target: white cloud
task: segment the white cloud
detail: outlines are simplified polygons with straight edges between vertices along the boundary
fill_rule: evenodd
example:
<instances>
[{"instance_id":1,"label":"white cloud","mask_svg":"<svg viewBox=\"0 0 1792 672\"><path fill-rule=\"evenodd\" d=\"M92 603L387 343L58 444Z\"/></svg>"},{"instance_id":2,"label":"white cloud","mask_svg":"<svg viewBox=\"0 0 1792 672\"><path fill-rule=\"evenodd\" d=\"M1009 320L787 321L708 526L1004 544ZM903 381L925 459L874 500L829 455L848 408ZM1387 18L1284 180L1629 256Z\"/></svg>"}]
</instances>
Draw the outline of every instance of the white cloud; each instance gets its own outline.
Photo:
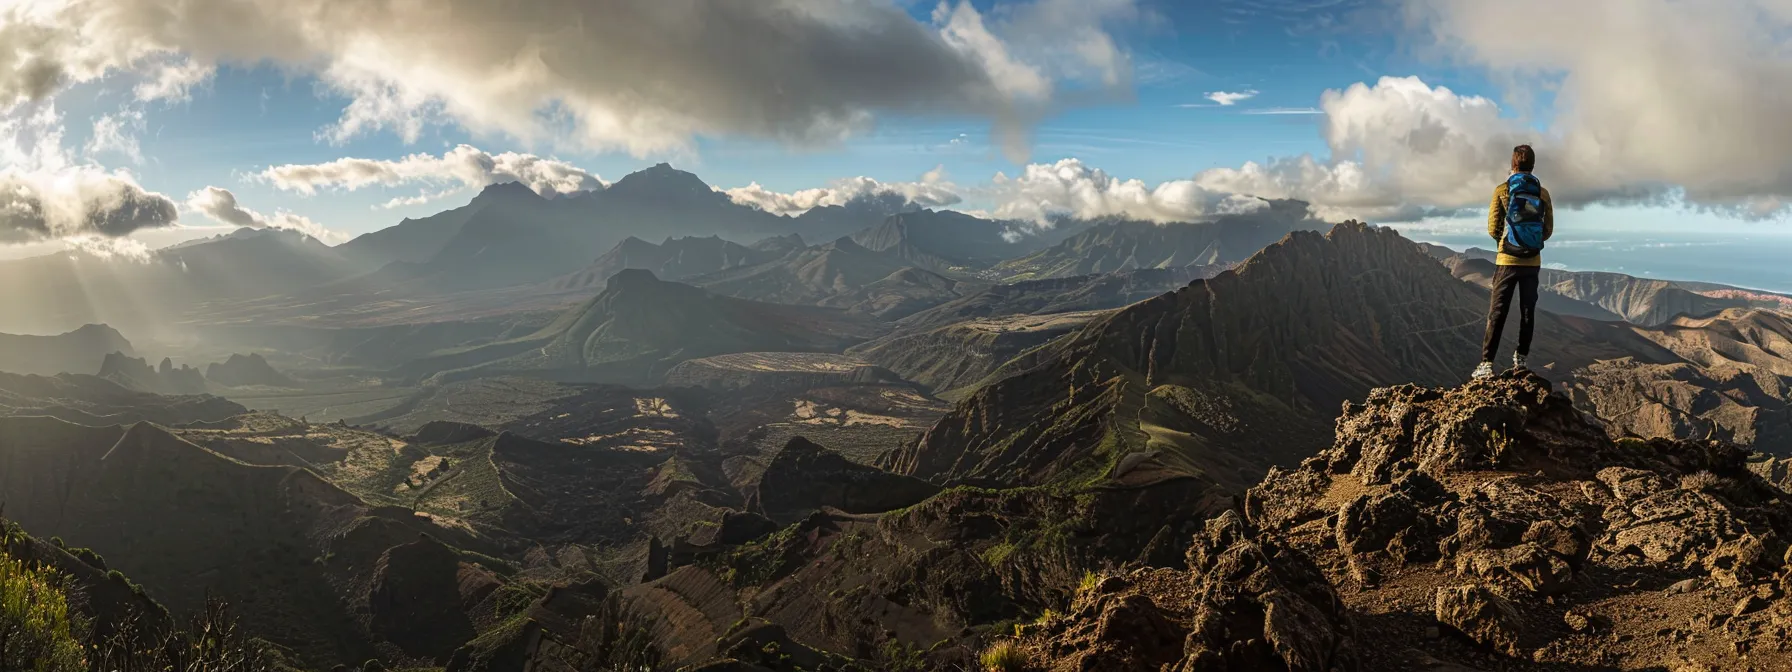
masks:
<instances>
[{"instance_id":1,"label":"white cloud","mask_svg":"<svg viewBox=\"0 0 1792 672\"><path fill-rule=\"evenodd\" d=\"M956 192L956 186L945 180L944 167L940 166L924 174L919 182L886 183L864 176L837 180L827 187L803 190L792 193L781 193L768 190L757 183L724 191L735 203L752 206L773 214L796 215L818 207L847 205L854 202L869 200L886 200L893 207L917 206L927 208L937 208L955 205L963 200Z\"/></svg>"},{"instance_id":2,"label":"white cloud","mask_svg":"<svg viewBox=\"0 0 1792 672\"><path fill-rule=\"evenodd\" d=\"M1206 93L1203 97L1212 101L1219 106L1232 106L1241 101L1249 99L1256 96L1259 92L1255 90L1247 90L1238 92L1215 91Z\"/></svg>"},{"instance_id":3,"label":"white cloud","mask_svg":"<svg viewBox=\"0 0 1792 672\"><path fill-rule=\"evenodd\" d=\"M112 115L104 115L94 118L91 135L84 151L90 156L112 153L123 155L135 164L143 164L143 157L137 135L145 126L143 111L136 109L126 109Z\"/></svg>"},{"instance_id":4,"label":"white cloud","mask_svg":"<svg viewBox=\"0 0 1792 672\"><path fill-rule=\"evenodd\" d=\"M242 206L231 191L215 186L209 186L189 194L186 204L188 208L222 224L238 227L287 229L300 232L332 245L347 241L349 236L326 228L307 217L284 211L277 212L270 217Z\"/></svg>"},{"instance_id":5,"label":"white cloud","mask_svg":"<svg viewBox=\"0 0 1792 672\"><path fill-rule=\"evenodd\" d=\"M1326 161L1305 155L1204 171L1195 177L1196 183L1213 190L1275 198L1295 198L1310 202L1316 215L1329 220L1353 218L1406 220L1436 210L1485 207L1493 186L1506 175L1511 147L1532 137L1519 121L1503 117L1497 104L1487 98L1459 95L1446 88L1429 86L1417 78L1382 77L1374 86L1359 83L1342 90L1327 91L1321 96L1322 130L1331 158Z\"/></svg>"},{"instance_id":6,"label":"white cloud","mask_svg":"<svg viewBox=\"0 0 1792 672\"><path fill-rule=\"evenodd\" d=\"M998 174L988 192L997 205L992 215L998 218L1032 221L1046 227L1057 217L1095 218L1116 217L1157 222L1201 221L1220 215L1254 211L1268 205L1262 200L1206 188L1190 180L1178 180L1149 185L1137 179L1123 180L1086 165L1077 159L1065 159L1052 164L1031 164L1016 178Z\"/></svg>"},{"instance_id":7,"label":"white cloud","mask_svg":"<svg viewBox=\"0 0 1792 672\"><path fill-rule=\"evenodd\" d=\"M110 171L95 164L76 163L63 146L64 129L61 115L50 104L40 104L0 116L0 245L91 236L122 237L140 229L173 225L178 216L174 203L162 195L143 189L128 171Z\"/></svg>"},{"instance_id":8,"label":"white cloud","mask_svg":"<svg viewBox=\"0 0 1792 672\"><path fill-rule=\"evenodd\" d=\"M1737 0L1710 4L1660 0L1590 0L1568 3L1521 0L1498 5L1453 0L1408 4L1411 15L1429 29L1442 50L1508 83L1508 97L1523 110L1532 106L1530 90L1554 91L1554 109L1547 136L1538 138L1541 176L1558 176L1578 199L1629 198L1680 188L1689 202L1755 217L1781 209L1792 188L1792 84L1792 52L1785 37L1792 28L1792 4L1782 0ZM1509 31L1489 23L1545 11L1552 19L1520 31Z\"/></svg>"},{"instance_id":9,"label":"white cloud","mask_svg":"<svg viewBox=\"0 0 1792 672\"><path fill-rule=\"evenodd\" d=\"M148 262L152 257L149 246L142 241L126 237L114 237L87 235L80 235L62 240L66 249L77 250L101 259L117 259L142 263Z\"/></svg>"},{"instance_id":10,"label":"white cloud","mask_svg":"<svg viewBox=\"0 0 1792 672\"><path fill-rule=\"evenodd\" d=\"M292 164L269 167L254 176L283 190L312 195L323 189L357 190L374 186L387 187L418 184L439 188L425 191L416 196L395 198L382 206L387 208L426 203L456 193L460 190L507 182L520 182L543 195L566 194L602 189L606 184L599 176L564 161L516 152L492 154L467 145L460 145L438 156L418 153L395 160L345 158L319 164ZM453 188L440 189L445 184Z\"/></svg>"},{"instance_id":11,"label":"white cloud","mask_svg":"<svg viewBox=\"0 0 1792 672\"><path fill-rule=\"evenodd\" d=\"M450 122L479 135L504 134L528 144L562 143L590 150L624 150L639 155L690 150L697 136L739 136L799 144L826 144L868 127L881 114L972 115L989 119L1011 153L1022 152L1028 124L1068 103L1089 102L1091 91L1120 92L1130 84L1131 61L1105 27L1142 17L1135 0L1033 0L1005 5L985 15L965 0L941 4L933 22L915 21L901 3L886 0L711 2L652 0L542 0L525 3L454 0L368 3L337 0L41 0L7 9L0 22L0 111L21 101L42 101L68 85L126 70L140 76L139 98L179 98L225 63L270 64L317 80L352 101L321 135L332 141L383 130L413 141L430 125Z\"/></svg>"},{"instance_id":12,"label":"white cloud","mask_svg":"<svg viewBox=\"0 0 1792 672\"><path fill-rule=\"evenodd\" d=\"M1319 108L1329 157L1285 157L1204 172L1195 181L1210 189L1309 200L1318 215L1331 219L1353 216L1396 220L1484 208L1493 186L1505 176L1512 146L1531 143L1539 154L1538 174L1561 204L1683 202L1747 219L1782 216L1792 199L1792 79L1792 54L1783 38L1792 28L1792 4L1779 0L1695 3L1666 0L1591 0L1569 3L1529 0L1492 4L1470 0L1407 1L1408 16L1436 39L1438 51L1480 68L1504 86L1506 105L1428 85L1416 78L1387 77L1323 94ZM1511 31L1506 16L1551 16L1526 30ZM1548 113L1532 117L1541 91L1554 97Z\"/></svg>"}]
</instances>

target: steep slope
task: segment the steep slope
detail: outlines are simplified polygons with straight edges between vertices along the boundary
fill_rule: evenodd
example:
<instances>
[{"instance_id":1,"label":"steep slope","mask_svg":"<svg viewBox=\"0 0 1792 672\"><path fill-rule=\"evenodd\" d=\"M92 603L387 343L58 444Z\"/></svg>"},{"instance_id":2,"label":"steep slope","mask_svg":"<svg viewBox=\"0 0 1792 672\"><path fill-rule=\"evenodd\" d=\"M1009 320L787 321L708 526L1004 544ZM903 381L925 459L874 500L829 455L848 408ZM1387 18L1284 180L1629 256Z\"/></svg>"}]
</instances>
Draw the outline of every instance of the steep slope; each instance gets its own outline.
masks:
<instances>
[{"instance_id":1,"label":"steep slope","mask_svg":"<svg viewBox=\"0 0 1792 672\"><path fill-rule=\"evenodd\" d=\"M644 385L656 384L675 364L690 359L741 352L836 352L875 335L875 324L839 311L770 304L719 296L689 285L662 281L646 270L625 270L610 278L604 291L529 337L424 359L402 366L396 373L413 378L453 371L451 379L520 371L565 380Z\"/></svg>"},{"instance_id":2,"label":"steep slope","mask_svg":"<svg viewBox=\"0 0 1792 672\"><path fill-rule=\"evenodd\" d=\"M209 593L243 606L244 627L297 650L312 665L435 653L388 640L380 623L364 621L355 605L367 605L366 588L384 551L426 535L472 542L465 534L435 526L405 510L376 509L305 470L289 467L254 467L222 457L146 423L125 427L83 427L48 418L0 419L0 494L7 502L7 515L39 533L58 536L100 553L110 565L149 587L176 613L191 613Z\"/></svg>"},{"instance_id":3,"label":"steep slope","mask_svg":"<svg viewBox=\"0 0 1792 672\"><path fill-rule=\"evenodd\" d=\"M582 270L548 282L551 289L560 290L602 287L603 282L622 270L633 269L648 270L665 280L677 280L765 262L781 257L779 252L754 249L713 236L705 238L668 238L658 245L630 236Z\"/></svg>"},{"instance_id":4,"label":"steep slope","mask_svg":"<svg viewBox=\"0 0 1792 672\"><path fill-rule=\"evenodd\" d=\"M344 257L371 268L377 268L395 261L411 263L420 263L435 255L457 234L468 220L486 207L504 207L503 202L515 190L508 187L487 187L466 205L419 219L406 218L398 224L359 236L335 248Z\"/></svg>"},{"instance_id":5,"label":"steep slope","mask_svg":"<svg viewBox=\"0 0 1792 672\"><path fill-rule=\"evenodd\" d=\"M1290 463L1303 455L1297 447L1321 442L1337 404L1381 384L1409 380L1437 384L1461 379L1463 363L1476 361L1487 297L1458 280L1393 231L1346 222L1325 235L1297 231L1230 272L1132 306L1010 364L1005 378L976 391L915 445L892 457L892 470L938 481L969 481L1008 485L1162 478L1170 474L1197 474L1240 489L1273 463ZM1632 355L1651 361L1671 361L1674 355L1616 325L1575 320L1541 314L1533 367L1566 372L1600 359Z\"/></svg>"},{"instance_id":6,"label":"steep slope","mask_svg":"<svg viewBox=\"0 0 1792 672\"><path fill-rule=\"evenodd\" d=\"M957 212L925 210L891 216L876 226L854 234L851 240L869 250L885 253L909 265L945 273L960 269L981 267L1028 252L1036 247L1036 239L1022 236L1011 223L979 218Z\"/></svg>"},{"instance_id":7,"label":"steep slope","mask_svg":"<svg viewBox=\"0 0 1792 672\"><path fill-rule=\"evenodd\" d=\"M117 331L106 325L89 324L67 333L51 336L0 334L0 371L19 374L53 375L61 373L87 373L99 370L111 353L133 354L131 344Z\"/></svg>"},{"instance_id":8,"label":"steep slope","mask_svg":"<svg viewBox=\"0 0 1792 672\"><path fill-rule=\"evenodd\" d=\"M998 264L992 272L1010 281L1051 278L1156 268L1217 268L1212 273L1239 262L1293 231L1316 229L1323 224L1307 218L1306 204L1294 201L1271 201L1267 208L1250 214L1220 216L1211 222L1159 224L1136 221L1101 222L1049 248Z\"/></svg>"},{"instance_id":9,"label":"steep slope","mask_svg":"<svg viewBox=\"0 0 1792 672\"><path fill-rule=\"evenodd\" d=\"M938 493L938 487L918 479L894 474L851 462L839 454L800 437L794 437L774 456L764 470L744 489L751 505L774 520L795 521L827 507L850 513L880 513L911 506Z\"/></svg>"},{"instance_id":10,"label":"steep slope","mask_svg":"<svg viewBox=\"0 0 1792 672\"><path fill-rule=\"evenodd\" d=\"M1108 311L1075 312L972 318L929 329L905 329L852 348L848 352L892 371L906 379L930 388L937 397L953 398L968 387L982 382L1002 366L1029 349L1040 346L1108 316Z\"/></svg>"}]
</instances>

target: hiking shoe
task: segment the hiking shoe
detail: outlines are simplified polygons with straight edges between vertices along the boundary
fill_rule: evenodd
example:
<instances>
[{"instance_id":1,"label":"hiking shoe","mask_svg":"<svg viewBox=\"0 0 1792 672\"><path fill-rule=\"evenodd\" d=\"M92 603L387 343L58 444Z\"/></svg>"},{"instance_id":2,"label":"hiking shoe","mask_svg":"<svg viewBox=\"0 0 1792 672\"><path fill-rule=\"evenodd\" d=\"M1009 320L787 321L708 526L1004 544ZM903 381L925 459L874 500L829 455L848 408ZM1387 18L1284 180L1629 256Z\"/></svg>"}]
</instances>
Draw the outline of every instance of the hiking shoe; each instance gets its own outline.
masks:
<instances>
[{"instance_id":1,"label":"hiking shoe","mask_svg":"<svg viewBox=\"0 0 1792 672\"><path fill-rule=\"evenodd\" d=\"M1522 371L1527 370L1527 355L1515 353L1513 360L1513 366L1514 370Z\"/></svg>"},{"instance_id":2,"label":"hiking shoe","mask_svg":"<svg viewBox=\"0 0 1792 672\"><path fill-rule=\"evenodd\" d=\"M1483 379L1488 378L1494 375L1493 366L1491 362L1482 362L1474 371L1472 375L1472 379Z\"/></svg>"}]
</instances>

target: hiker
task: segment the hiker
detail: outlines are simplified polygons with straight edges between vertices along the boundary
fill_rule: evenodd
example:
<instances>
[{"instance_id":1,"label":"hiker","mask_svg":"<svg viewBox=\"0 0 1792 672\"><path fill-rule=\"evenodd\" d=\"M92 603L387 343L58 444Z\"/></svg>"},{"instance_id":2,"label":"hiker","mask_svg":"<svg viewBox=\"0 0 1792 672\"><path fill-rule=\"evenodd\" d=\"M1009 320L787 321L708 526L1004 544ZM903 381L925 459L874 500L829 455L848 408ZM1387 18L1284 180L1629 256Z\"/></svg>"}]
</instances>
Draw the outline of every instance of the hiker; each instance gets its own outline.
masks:
<instances>
[{"instance_id":1,"label":"hiker","mask_svg":"<svg viewBox=\"0 0 1792 672\"><path fill-rule=\"evenodd\" d=\"M1532 173L1536 159L1534 150L1528 144L1513 148L1509 178L1495 188L1488 212L1488 234L1499 244L1481 360L1472 377L1477 379L1489 377L1494 374L1493 363L1516 289L1519 296L1519 338L1513 361L1514 369L1524 369L1532 343L1541 266L1541 253L1545 242L1553 233L1553 208L1549 193Z\"/></svg>"}]
</instances>

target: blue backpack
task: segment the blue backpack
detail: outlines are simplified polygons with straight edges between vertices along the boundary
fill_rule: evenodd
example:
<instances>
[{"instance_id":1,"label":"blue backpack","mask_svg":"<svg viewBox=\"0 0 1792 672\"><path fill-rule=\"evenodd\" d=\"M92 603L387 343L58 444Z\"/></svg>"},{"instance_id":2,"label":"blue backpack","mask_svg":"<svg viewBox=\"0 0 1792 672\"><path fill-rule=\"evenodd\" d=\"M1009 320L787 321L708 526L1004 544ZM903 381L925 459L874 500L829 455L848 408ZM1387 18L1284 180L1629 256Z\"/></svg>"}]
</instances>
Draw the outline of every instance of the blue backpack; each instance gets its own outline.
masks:
<instances>
[{"instance_id":1,"label":"blue backpack","mask_svg":"<svg viewBox=\"0 0 1792 672\"><path fill-rule=\"evenodd\" d=\"M1544 247L1544 237L1545 205L1543 201L1541 184L1536 177L1528 173L1515 173L1507 179L1508 193L1508 205L1505 217L1505 235L1502 241L1502 252L1512 256L1524 258L1537 256Z\"/></svg>"}]
</instances>

